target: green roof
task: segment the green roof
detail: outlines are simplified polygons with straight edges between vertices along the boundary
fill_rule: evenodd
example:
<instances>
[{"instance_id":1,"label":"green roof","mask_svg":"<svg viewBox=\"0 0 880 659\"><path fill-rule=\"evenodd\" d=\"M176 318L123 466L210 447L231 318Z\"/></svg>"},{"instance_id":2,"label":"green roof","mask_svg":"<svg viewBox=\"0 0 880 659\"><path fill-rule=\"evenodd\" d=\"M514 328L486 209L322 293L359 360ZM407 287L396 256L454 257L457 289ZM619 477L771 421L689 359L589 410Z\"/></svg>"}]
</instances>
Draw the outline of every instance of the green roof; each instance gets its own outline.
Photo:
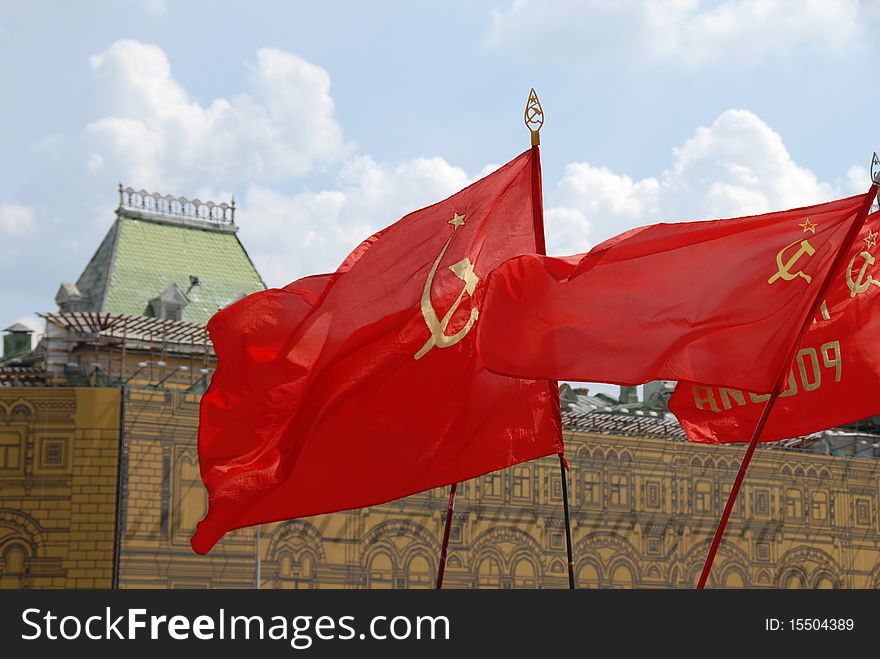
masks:
<instances>
[{"instance_id":1,"label":"green roof","mask_svg":"<svg viewBox=\"0 0 880 659\"><path fill-rule=\"evenodd\" d=\"M132 218L120 215L77 282L77 288L88 298L90 310L101 312L151 316L150 300L160 296L171 285L176 285L189 301L183 309L182 320L204 324L217 311L243 296L266 288L235 232L171 222ZM191 277L198 278L198 283L193 285Z\"/></svg>"}]
</instances>

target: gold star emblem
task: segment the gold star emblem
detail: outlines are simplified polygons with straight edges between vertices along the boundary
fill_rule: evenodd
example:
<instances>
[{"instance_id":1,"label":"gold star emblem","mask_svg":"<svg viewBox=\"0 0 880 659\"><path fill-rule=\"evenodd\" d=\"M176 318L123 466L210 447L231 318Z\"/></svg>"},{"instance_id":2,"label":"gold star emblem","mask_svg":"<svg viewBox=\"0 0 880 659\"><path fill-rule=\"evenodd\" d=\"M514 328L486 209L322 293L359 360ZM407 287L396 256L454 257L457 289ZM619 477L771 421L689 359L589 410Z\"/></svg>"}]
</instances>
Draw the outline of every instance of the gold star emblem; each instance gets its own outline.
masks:
<instances>
[{"instance_id":1,"label":"gold star emblem","mask_svg":"<svg viewBox=\"0 0 880 659\"><path fill-rule=\"evenodd\" d=\"M803 228L803 232L805 233L809 231L814 234L816 233L816 228L819 224L814 223L807 217L804 222L797 225Z\"/></svg>"},{"instance_id":2,"label":"gold star emblem","mask_svg":"<svg viewBox=\"0 0 880 659\"><path fill-rule=\"evenodd\" d=\"M880 232L876 231L869 231L868 235L863 238L866 243L868 251L872 249L877 245L878 239L878 235L880 235Z\"/></svg>"},{"instance_id":3,"label":"gold star emblem","mask_svg":"<svg viewBox=\"0 0 880 659\"><path fill-rule=\"evenodd\" d=\"M453 218L447 222L456 229L464 225L466 216L462 214L461 215L454 211Z\"/></svg>"}]
</instances>

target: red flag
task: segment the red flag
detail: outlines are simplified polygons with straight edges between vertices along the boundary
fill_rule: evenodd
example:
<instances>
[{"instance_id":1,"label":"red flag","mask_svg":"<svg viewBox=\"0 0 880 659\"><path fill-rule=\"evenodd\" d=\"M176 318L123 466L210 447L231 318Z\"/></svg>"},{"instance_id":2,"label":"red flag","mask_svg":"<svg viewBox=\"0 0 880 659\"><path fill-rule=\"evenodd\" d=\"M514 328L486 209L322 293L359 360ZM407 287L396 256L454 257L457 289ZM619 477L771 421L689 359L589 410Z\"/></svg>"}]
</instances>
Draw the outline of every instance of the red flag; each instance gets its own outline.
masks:
<instances>
[{"instance_id":1,"label":"red flag","mask_svg":"<svg viewBox=\"0 0 880 659\"><path fill-rule=\"evenodd\" d=\"M503 377L486 371L476 358L474 325L486 318L482 307L488 273L506 259L535 249L532 198L532 152L526 152L497 171L442 202L410 214L362 244L335 274L303 279L283 289L257 293L216 314L208 324L220 364L202 404L198 447L202 477L209 492L209 511L191 542L197 552L206 553L227 531L249 525L373 505L563 450L558 402L549 383Z\"/></svg>"},{"instance_id":2,"label":"red flag","mask_svg":"<svg viewBox=\"0 0 880 659\"><path fill-rule=\"evenodd\" d=\"M759 392L770 391L841 245L867 197L860 195L820 205L738 219L652 225L627 232L599 245L585 255L563 258L523 256L507 261L490 276L484 306L486 316L478 326L477 346L485 366L495 372L522 377L612 382L633 385L656 379L704 381Z\"/></svg>"},{"instance_id":3,"label":"red flag","mask_svg":"<svg viewBox=\"0 0 880 659\"><path fill-rule=\"evenodd\" d=\"M792 363L785 388L780 395L758 440L771 441L804 435L880 414L880 354L877 347L880 334L880 264L875 264L880 226L880 214L873 213L833 278L827 294ZM749 442L768 397L736 389L680 381L670 402L670 409L675 413L691 441L715 443Z\"/></svg>"}]
</instances>

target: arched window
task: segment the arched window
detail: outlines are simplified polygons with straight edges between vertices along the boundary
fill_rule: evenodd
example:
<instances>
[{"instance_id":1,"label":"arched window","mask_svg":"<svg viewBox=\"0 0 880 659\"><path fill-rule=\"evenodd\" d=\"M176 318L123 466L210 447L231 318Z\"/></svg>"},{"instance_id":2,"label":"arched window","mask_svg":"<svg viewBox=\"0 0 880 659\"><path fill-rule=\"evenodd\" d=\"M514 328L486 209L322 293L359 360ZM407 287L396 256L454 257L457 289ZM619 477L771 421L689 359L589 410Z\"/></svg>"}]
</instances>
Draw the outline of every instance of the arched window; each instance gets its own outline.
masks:
<instances>
[{"instance_id":1,"label":"arched window","mask_svg":"<svg viewBox=\"0 0 880 659\"><path fill-rule=\"evenodd\" d=\"M802 576L798 572L792 571L783 576L782 587L786 589L803 589L805 586Z\"/></svg>"},{"instance_id":2,"label":"arched window","mask_svg":"<svg viewBox=\"0 0 880 659\"><path fill-rule=\"evenodd\" d=\"M311 580L314 576L315 570L314 559L309 553L305 552L300 556L299 565L299 578L304 581Z\"/></svg>"},{"instance_id":3,"label":"arched window","mask_svg":"<svg viewBox=\"0 0 880 659\"><path fill-rule=\"evenodd\" d=\"M478 564L477 585L478 588L499 588L501 584L500 578L501 574L500 567L497 561L491 557L486 557Z\"/></svg>"},{"instance_id":4,"label":"arched window","mask_svg":"<svg viewBox=\"0 0 880 659\"><path fill-rule=\"evenodd\" d=\"M730 569L724 574L722 582L722 587L727 588L735 588L740 589L746 586L745 580L742 571L737 568Z\"/></svg>"},{"instance_id":5,"label":"arched window","mask_svg":"<svg viewBox=\"0 0 880 659\"><path fill-rule=\"evenodd\" d=\"M410 589L428 589L434 586L433 571L429 563L425 557L421 555L417 555L410 560L407 571L407 587Z\"/></svg>"},{"instance_id":6,"label":"arched window","mask_svg":"<svg viewBox=\"0 0 880 659\"><path fill-rule=\"evenodd\" d=\"M577 586L584 589L591 588L599 588L599 574L596 566L588 562L582 565L578 571L577 577Z\"/></svg>"},{"instance_id":7,"label":"arched window","mask_svg":"<svg viewBox=\"0 0 880 659\"><path fill-rule=\"evenodd\" d=\"M815 582L815 589L834 589L834 582L830 575L826 573L821 573L818 577Z\"/></svg>"},{"instance_id":8,"label":"arched window","mask_svg":"<svg viewBox=\"0 0 880 659\"><path fill-rule=\"evenodd\" d=\"M369 587L373 589L389 589L393 588L394 569L391 557L387 553L381 552L375 554L371 559L368 565L368 569Z\"/></svg>"},{"instance_id":9,"label":"arched window","mask_svg":"<svg viewBox=\"0 0 880 659\"><path fill-rule=\"evenodd\" d=\"M536 572L534 566L531 561L523 558L518 561L514 567L513 574L515 588L533 589L538 587Z\"/></svg>"},{"instance_id":10,"label":"arched window","mask_svg":"<svg viewBox=\"0 0 880 659\"><path fill-rule=\"evenodd\" d=\"M634 578L631 570L626 564L622 564L613 569L611 576L611 584L612 588L617 589L633 588L634 584Z\"/></svg>"},{"instance_id":11,"label":"arched window","mask_svg":"<svg viewBox=\"0 0 880 659\"><path fill-rule=\"evenodd\" d=\"M279 553L278 563L279 567L279 575L286 578L292 577L293 573L293 563L291 553L288 551L283 551Z\"/></svg>"},{"instance_id":12,"label":"arched window","mask_svg":"<svg viewBox=\"0 0 880 659\"><path fill-rule=\"evenodd\" d=\"M21 544L15 543L8 543L0 559L0 589L18 589L26 586L27 568L29 556L29 552L27 548Z\"/></svg>"}]
</instances>

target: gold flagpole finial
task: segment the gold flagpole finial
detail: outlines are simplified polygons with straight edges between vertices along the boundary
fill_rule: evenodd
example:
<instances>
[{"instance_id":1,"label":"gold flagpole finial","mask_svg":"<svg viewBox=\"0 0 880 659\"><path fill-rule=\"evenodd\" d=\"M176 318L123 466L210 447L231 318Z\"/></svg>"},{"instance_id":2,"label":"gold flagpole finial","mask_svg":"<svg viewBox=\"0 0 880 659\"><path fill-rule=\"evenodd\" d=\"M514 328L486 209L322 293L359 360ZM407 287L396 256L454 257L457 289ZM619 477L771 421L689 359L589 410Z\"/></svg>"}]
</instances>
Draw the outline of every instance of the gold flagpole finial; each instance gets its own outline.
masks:
<instances>
[{"instance_id":1,"label":"gold flagpole finial","mask_svg":"<svg viewBox=\"0 0 880 659\"><path fill-rule=\"evenodd\" d=\"M524 112L524 121L531 133L531 145L536 146L540 144L540 130L544 121L544 114L539 100L534 88L532 88Z\"/></svg>"}]
</instances>

